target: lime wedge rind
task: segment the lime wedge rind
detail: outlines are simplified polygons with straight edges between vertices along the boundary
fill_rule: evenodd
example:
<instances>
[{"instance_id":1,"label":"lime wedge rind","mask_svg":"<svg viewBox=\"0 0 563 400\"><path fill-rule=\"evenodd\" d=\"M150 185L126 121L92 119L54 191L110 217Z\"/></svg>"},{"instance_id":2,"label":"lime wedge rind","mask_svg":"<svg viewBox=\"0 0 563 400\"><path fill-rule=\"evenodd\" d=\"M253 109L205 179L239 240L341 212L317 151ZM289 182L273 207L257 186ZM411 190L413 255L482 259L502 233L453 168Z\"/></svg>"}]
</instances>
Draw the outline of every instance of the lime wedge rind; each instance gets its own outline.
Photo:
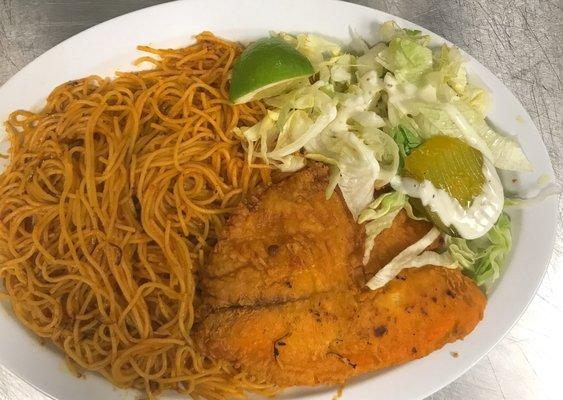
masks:
<instances>
[{"instance_id":1,"label":"lime wedge rind","mask_svg":"<svg viewBox=\"0 0 563 400\"><path fill-rule=\"evenodd\" d=\"M301 79L314 73L313 66L306 57L282 39L273 37L258 40L247 47L235 63L233 67L229 97L232 102L238 104L273 96L280 94L292 88Z\"/></svg>"}]
</instances>

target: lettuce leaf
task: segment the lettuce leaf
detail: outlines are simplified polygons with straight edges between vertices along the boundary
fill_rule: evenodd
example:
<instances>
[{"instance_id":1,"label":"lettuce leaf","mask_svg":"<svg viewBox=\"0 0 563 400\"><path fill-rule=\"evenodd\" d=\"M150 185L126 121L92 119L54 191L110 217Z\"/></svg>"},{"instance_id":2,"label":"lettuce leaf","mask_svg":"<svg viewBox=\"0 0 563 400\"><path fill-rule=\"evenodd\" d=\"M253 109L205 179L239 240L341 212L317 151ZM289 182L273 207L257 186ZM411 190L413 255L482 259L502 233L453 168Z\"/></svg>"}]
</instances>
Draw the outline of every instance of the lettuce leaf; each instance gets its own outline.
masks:
<instances>
[{"instance_id":1,"label":"lettuce leaf","mask_svg":"<svg viewBox=\"0 0 563 400\"><path fill-rule=\"evenodd\" d=\"M363 264L366 265L370 259L370 255L374 245L374 239L384 230L391 226L395 218L408 202L407 196L399 192L393 192L385 193L376 198L368 207L361 212L358 218L358 223L363 223L368 222L365 226L366 236L364 247Z\"/></svg>"},{"instance_id":2,"label":"lettuce leaf","mask_svg":"<svg viewBox=\"0 0 563 400\"><path fill-rule=\"evenodd\" d=\"M538 189L535 194L524 198L518 197L505 197L504 204L504 209L511 208L524 208L535 205L542 202L546 199L552 196L558 196L563 193L563 189L559 187L553 183L548 183L547 185Z\"/></svg>"},{"instance_id":3,"label":"lettuce leaf","mask_svg":"<svg viewBox=\"0 0 563 400\"><path fill-rule=\"evenodd\" d=\"M410 154L412 150L419 146L423 143L423 140L418 133L408 127L406 123L401 123L397 126L391 130L391 135L396 143L398 147L400 160L399 161L399 170L402 170L404 163L405 158Z\"/></svg>"},{"instance_id":4,"label":"lettuce leaf","mask_svg":"<svg viewBox=\"0 0 563 400\"><path fill-rule=\"evenodd\" d=\"M272 147L277 139L279 133L276 127L276 122L279 117L279 113L273 111L269 111L261 121L250 127L235 128L234 132L238 137L242 139L243 146L245 146L247 161L250 165L254 162L255 158L261 159L267 162L268 147Z\"/></svg>"},{"instance_id":5,"label":"lettuce leaf","mask_svg":"<svg viewBox=\"0 0 563 400\"><path fill-rule=\"evenodd\" d=\"M393 21L387 21L383 23L379 29L378 34L381 40L385 42L389 42L396 38L405 38L413 41L423 46L427 46L430 41L430 37L427 35L423 35L420 30L412 29L407 29L401 28Z\"/></svg>"},{"instance_id":6,"label":"lettuce leaf","mask_svg":"<svg viewBox=\"0 0 563 400\"><path fill-rule=\"evenodd\" d=\"M273 36L277 36L288 42L290 44L309 59L313 66L315 71L318 72L327 60L328 60L343 53L341 45L337 43L324 38L318 35L301 33L296 35L292 35L287 33L282 32L280 33L272 33Z\"/></svg>"},{"instance_id":7,"label":"lettuce leaf","mask_svg":"<svg viewBox=\"0 0 563 400\"><path fill-rule=\"evenodd\" d=\"M379 53L376 59L380 64L388 70L393 72L396 78L400 81L411 81L420 78L423 74L431 69L432 65L432 51L428 48L420 44L408 37L395 37L389 43L388 47Z\"/></svg>"},{"instance_id":8,"label":"lettuce leaf","mask_svg":"<svg viewBox=\"0 0 563 400\"><path fill-rule=\"evenodd\" d=\"M500 134L492 129L479 112L474 109L466 102L462 100L458 100L448 103L429 103L414 101L409 103L409 110L415 120L420 127L424 137L428 137L439 134L460 138L480 151L493 162L494 166L500 169L519 171L529 171L534 170L519 144L514 139Z\"/></svg>"},{"instance_id":9,"label":"lettuce leaf","mask_svg":"<svg viewBox=\"0 0 563 400\"><path fill-rule=\"evenodd\" d=\"M336 182L350 211L355 218L373 199L374 183L379 175L380 167L373 151L368 145L352 132L344 131L333 132L327 131L307 144L306 158L334 165L338 172L333 178Z\"/></svg>"},{"instance_id":10,"label":"lettuce leaf","mask_svg":"<svg viewBox=\"0 0 563 400\"><path fill-rule=\"evenodd\" d=\"M492 102L491 94L486 90L473 84L468 83L461 97L461 99L471 106L479 115L484 120L491 106Z\"/></svg>"},{"instance_id":11,"label":"lettuce leaf","mask_svg":"<svg viewBox=\"0 0 563 400\"><path fill-rule=\"evenodd\" d=\"M448 268L458 268L451 256L446 253L441 254L434 252L425 250L430 244L440 236L440 231L434 226L422 239L405 249L394 258L371 278L366 285L373 290L379 289L395 278L400 271L405 268L416 268L428 265L442 266Z\"/></svg>"},{"instance_id":12,"label":"lettuce leaf","mask_svg":"<svg viewBox=\"0 0 563 400\"><path fill-rule=\"evenodd\" d=\"M392 192L384 193L379 196L360 213L358 219L358 223L365 223L366 238L364 244L363 264L366 265L369 261L374 244L374 239L384 230L390 227L398 214L401 210L405 210L409 218L417 220L426 220L426 218L416 217L406 195L400 192L394 191Z\"/></svg>"},{"instance_id":13,"label":"lettuce leaf","mask_svg":"<svg viewBox=\"0 0 563 400\"><path fill-rule=\"evenodd\" d=\"M432 68L433 62L432 52L427 46L430 40L429 36L423 35L420 30L401 29L393 20L383 23L379 30L379 36L383 41L388 43L388 46L381 50L376 57L376 61L386 69L393 72L396 78L400 81L416 80Z\"/></svg>"},{"instance_id":14,"label":"lettuce leaf","mask_svg":"<svg viewBox=\"0 0 563 400\"><path fill-rule=\"evenodd\" d=\"M356 64L356 73L358 78L364 75L368 72L372 71L376 71L379 77L383 77L385 69L377 60L377 55L388 47L383 43L378 43L361 55L357 57Z\"/></svg>"},{"instance_id":15,"label":"lettuce leaf","mask_svg":"<svg viewBox=\"0 0 563 400\"><path fill-rule=\"evenodd\" d=\"M335 83L350 84L352 80L353 76L353 67L356 63L356 57L349 54L345 54L335 58L334 63L329 67L330 75L329 80L331 83Z\"/></svg>"},{"instance_id":16,"label":"lettuce leaf","mask_svg":"<svg viewBox=\"0 0 563 400\"><path fill-rule=\"evenodd\" d=\"M446 241L447 251L450 255L462 268L464 273L470 277L479 285L483 285L489 288L500 275L502 269L507 261L507 257L512 245L511 226L511 222L508 214L502 213L498 220L488 233L482 237L472 240L468 240L447 236Z\"/></svg>"},{"instance_id":17,"label":"lettuce leaf","mask_svg":"<svg viewBox=\"0 0 563 400\"><path fill-rule=\"evenodd\" d=\"M432 83L437 87L444 84L451 88L455 93L453 94L461 95L464 91L467 85L467 76L464 59L459 49L455 47L451 47L445 44L444 43L435 53L433 71L429 72L425 77L426 82Z\"/></svg>"},{"instance_id":18,"label":"lettuce leaf","mask_svg":"<svg viewBox=\"0 0 563 400\"><path fill-rule=\"evenodd\" d=\"M349 32L351 38L350 45L349 47L352 52L357 55L361 55L364 54L369 51L369 47L368 43L364 40L364 38L359 35L355 30L350 27Z\"/></svg>"},{"instance_id":19,"label":"lettuce leaf","mask_svg":"<svg viewBox=\"0 0 563 400\"><path fill-rule=\"evenodd\" d=\"M374 187L385 186L396 173L398 165L398 149L392 138L384 132L376 128L371 129L363 129L356 133L349 130L325 131L307 144L305 148L307 158L326 163L333 166L332 184L336 183L339 187L345 201L354 218L373 201Z\"/></svg>"},{"instance_id":20,"label":"lettuce leaf","mask_svg":"<svg viewBox=\"0 0 563 400\"><path fill-rule=\"evenodd\" d=\"M268 103L273 106L279 106L275 111L271 110L260 122L249 128L239 128L240 136L246 140L249 159L252 163L254 157L271 164L286 172L296 171L305 165L305 159L296 153L302 149L305 144L317 136L333 121L337 114L335 101L320 89L323 84L315 84L298 88L286 94L274 98L268 99Z\"/></svg>"},{"instance_id":21,"label":"lettuce leaf","mask_svg":"<svg viewBox=\"0 0 563 400\"><path fill-rule=\"evenodd\" d=\"M399 165L399 156L398 147L393 138L380 129L370 128L372 129L364 128L366 129L361 129L355 134L372 150L379 165L379 173L374 183L375 188L380 188L388 184L397 173Z\"/></svg>"},{"instance_id":22,"label":"lettuce leaf","mask_svg":"<svg viewBox=\"0 0 563 400\"><path fill-rule=\"evenodd\" d=\"M398 151L395 143L387 134L377 128L356 133L349 131L326 131L307 144L306 149L306 157L318 161L328 163L336 168L333 179L339 187L345 201L355 219L361 211L368 206L373 199L374 190L376 186L384 186L396 174L398 163Z\"/></svg>"},{"instance_id":23,"label":"lettuce leaf","mask_svg":"<svg viewBox=\"0 0 563 400\"><path fill-rule=\"evenodd\" d=\"M306 163L306 158L299 154L291 154L280 158L279 163L276 164L277 168L282 172L295 172L305 167Z\"/></svg>"}]
</instances>

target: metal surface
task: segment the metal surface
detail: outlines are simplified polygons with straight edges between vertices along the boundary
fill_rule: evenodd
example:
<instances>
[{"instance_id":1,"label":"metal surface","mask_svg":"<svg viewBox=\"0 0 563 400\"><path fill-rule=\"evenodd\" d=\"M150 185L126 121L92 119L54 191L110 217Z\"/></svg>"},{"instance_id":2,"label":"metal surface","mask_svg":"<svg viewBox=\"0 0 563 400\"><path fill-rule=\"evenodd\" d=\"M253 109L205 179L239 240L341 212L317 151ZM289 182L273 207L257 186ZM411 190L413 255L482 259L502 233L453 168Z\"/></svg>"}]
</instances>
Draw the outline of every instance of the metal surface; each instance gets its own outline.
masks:
<instances>
[{"instance_id":1,"label":"metal surface","mask_svg":"<svg viewBox=\"0 0 563 400\"><path fill-rule=\"evenodd\" d=\"M563 61L562 36L563 11L559 0L466 0L372 0L359 0L354 2L382 10L419 24L448 39L474 56L500 78L522 102L542 134L555 169L559 186L563 183L563 169L562 94L561 73ZM515 400L558 399L563 397L560 361L563 357L563 225L560 217L554 252L548 272L538 293L523 317L505 338L483 359L463 376L439 392L431 396L429 400L489 400L506 399ZM98 23L119 15L161 2L152 0L27 0L0 0L0 85L26 64L48 49L72 35ZM45 396L0 366L0 400L40 399L47 400ZM563 203L560 199L559 208L563 212Z\"/></svg>"}]
</instances>

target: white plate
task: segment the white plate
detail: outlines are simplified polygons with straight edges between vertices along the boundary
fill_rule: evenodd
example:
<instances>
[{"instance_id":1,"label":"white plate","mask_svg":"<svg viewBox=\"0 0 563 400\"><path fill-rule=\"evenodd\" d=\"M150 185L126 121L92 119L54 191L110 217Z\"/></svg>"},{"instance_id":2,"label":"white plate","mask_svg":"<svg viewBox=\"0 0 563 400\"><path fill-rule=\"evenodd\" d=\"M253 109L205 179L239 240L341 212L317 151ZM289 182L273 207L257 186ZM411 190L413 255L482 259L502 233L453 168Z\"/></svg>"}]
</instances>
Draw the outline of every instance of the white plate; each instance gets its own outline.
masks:
<instances>
[{"instance_id":1,"label":"white plate","mask_svg":"<svg viewBox=\"0 0 563 400\"><path fill-rule=\"evenodd\" d=\"M438 36L402 19L372 9L342 2L315 0L270 0L266 1L240 0L194 0L163 4L119 17L78 34L50 50L25 67L0 89L0 119L4 120L10 111L20 108L32 108L40 106L48 93L59 83L91 74L111 75L115 69L132 69L130 62L140 54L135 50L137 44L171 47L190 44L193 35L208 29L221 37L245 41L266 35L270 31L315 32L344 41L349 40L349 28L374 41L378 25L391 18L404 27L421 29L438 43L444 40ZM507 332L518 319L534 295L545 271L553 246L557 216L556 199L552 198L514 215L515 244L508 267L489 299L484 319L466 339L449 345L425 358L375 374L366 375L353 381L344 389L343 399L385 398L397 400L422 398L438 390L461 375L489 351ZM117 390L96 374L88 374L87 379L76 379L66 372L63 357L56 351L42 345L12 317L8 305L4 302L0 308L0 362L13 372L47 394L62 400L87 399L115 399L136 398L138 392ZM494 100L490 121L505 132L516 135L536 169L535 173L518 176L520 188L533 187L539 175L546 174L553 179L553 173L547 152L531 119L517 99L493 74L468 55L468 71L479 76L492 91ZM311 390L295 390L283 396L313 399L331 399L335 392L331 387ZM457 359L450 355L454 351L460 354Z\"/></svg>"}]
</instances>

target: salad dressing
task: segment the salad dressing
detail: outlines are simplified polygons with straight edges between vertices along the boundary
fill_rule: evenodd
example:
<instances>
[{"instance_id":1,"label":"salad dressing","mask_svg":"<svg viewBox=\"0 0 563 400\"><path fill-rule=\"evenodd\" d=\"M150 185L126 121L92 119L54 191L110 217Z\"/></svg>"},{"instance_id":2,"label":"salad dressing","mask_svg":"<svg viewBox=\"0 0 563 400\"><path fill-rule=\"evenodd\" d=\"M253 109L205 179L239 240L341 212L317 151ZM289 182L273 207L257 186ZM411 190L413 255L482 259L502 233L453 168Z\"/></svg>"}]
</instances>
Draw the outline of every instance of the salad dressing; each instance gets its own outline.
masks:
<instances>
[{"instance_id":1,"label":"salad dressing","mask_svg":"<svg viewBox=\"0 0 563 400\"><path fill-rule=\"evenodd\" d=\"M364 116L363 120L367 122L370 127L381 127L385 125L384 121L380 116L373 112L369 112L368 109L375 97L382 88L381 81L375 71L369 71L360 78L358 85L359 89L357 94L350 94L346 96L344 101L340 105L336 116L327 129L334 131L349 131L349 120Z\"/></svg>"},{"instance_id":2,"label":"salad dressing","mask_svg":"<svg viewBox=\"0 0 563 400\"><path fill-rule=\"evenodd\" d=\"M458 200L450 196L445 190L437 188L428 179L420 182L411 178L396 176L391 180L391 185L394 189L411 197L419 198L424 206L437 214L445 225L453 227L464 239L474 239L482 236L488 232L498 219L503 209L504 199L503 187L497 173L491 163L485 158L483 166L483 173L485 180L482 193L474 199L468 208L462 207Z\"/></svg>"}]
</instances>

